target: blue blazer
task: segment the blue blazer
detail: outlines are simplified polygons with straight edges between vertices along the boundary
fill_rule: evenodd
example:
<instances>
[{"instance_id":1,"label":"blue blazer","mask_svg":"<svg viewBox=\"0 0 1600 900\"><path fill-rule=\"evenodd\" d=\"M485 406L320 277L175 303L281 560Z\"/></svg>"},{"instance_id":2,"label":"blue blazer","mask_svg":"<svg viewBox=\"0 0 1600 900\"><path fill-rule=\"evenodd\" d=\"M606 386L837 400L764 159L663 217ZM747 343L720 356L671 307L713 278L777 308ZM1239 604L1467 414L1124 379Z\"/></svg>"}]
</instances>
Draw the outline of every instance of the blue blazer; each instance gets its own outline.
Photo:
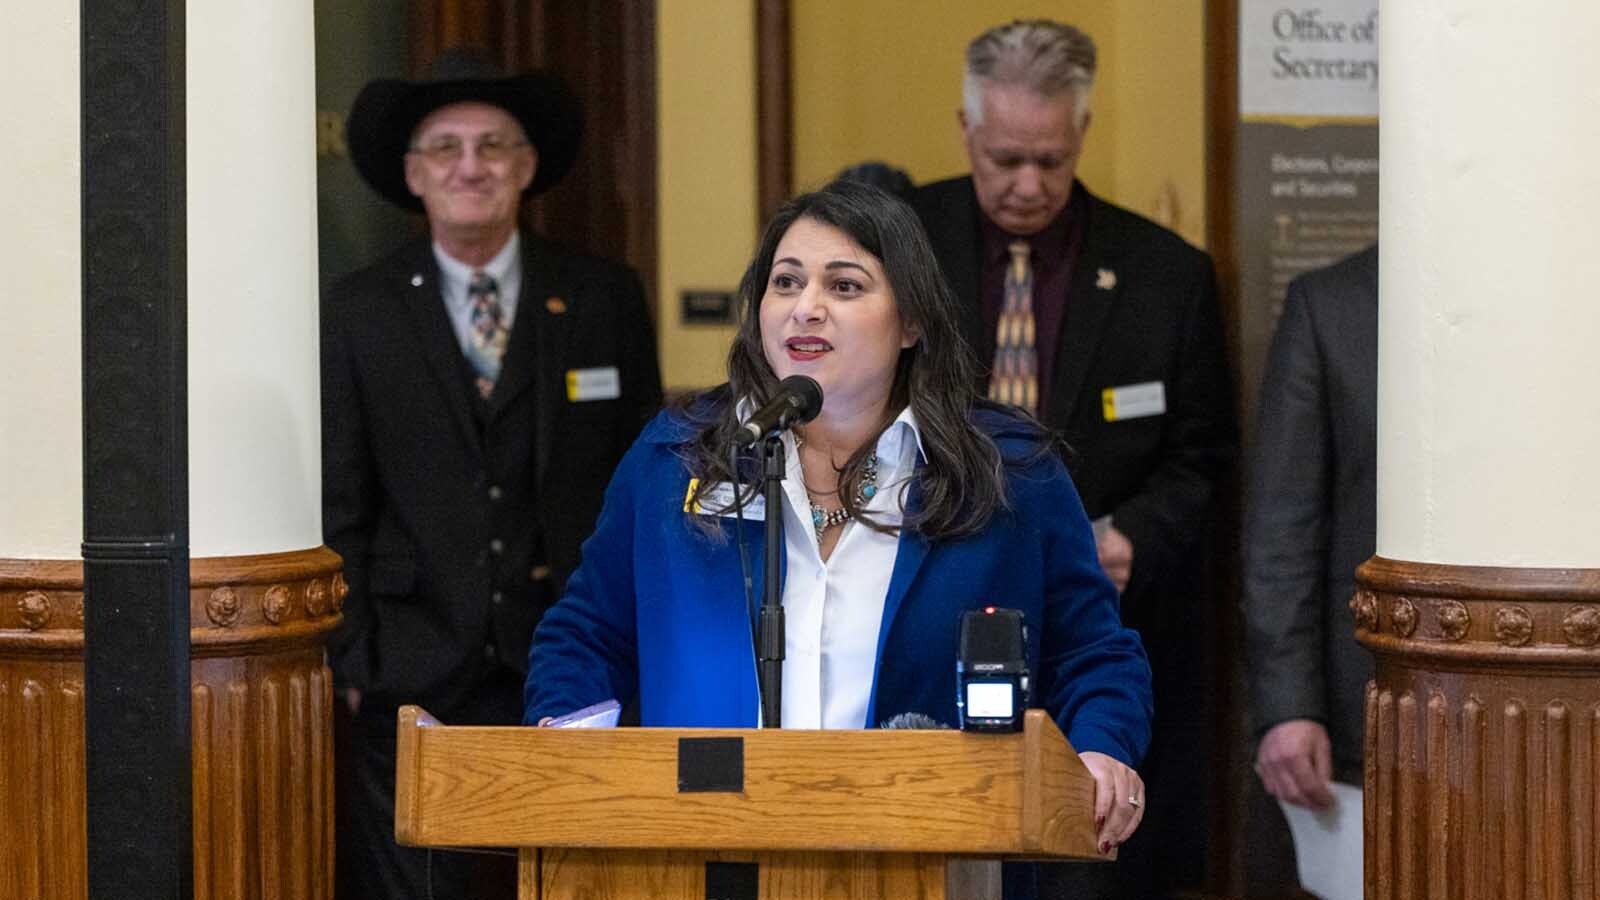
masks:
<instances>
[{"instance_id":1,"label":"blue blazer","mask_svg":"<svg viewBox=\"0 0 1600 900\"><path fill-rule=\"evenodd\" d=\"M582 560L562 599L545 615L535 635L525 696L525 722L560 715L609 698L638 699L642 725L679 727L754 727L759 707L751 609L747 606L733 517L716 517L721 539L692 524L684 507L691 477L677 449L694 435L680 411L660 413L625 456L610 484L596 530L582 548ZM1048 709L1078 752L1098 751L1135 766L1147 747L1152 706L1149 667L1137 634L1120 624L1117 594L1100 569L1089 523L1065 468L1053 453L1006 469L1010 509L999 512L980 534L934 543L908 528L902 532L884 609L867 723L876 724L903 712L918 712L952 725L957 722L955 665L961 613L990 605L1020 609L1026 621L1034 705ZM975 414L976 425L994 436L1007 460L1023 460L1036 448L1031 438L1005 413L986 409ZM742 530L753 577L755 603L762 597L764 526L747 517ZM914 486L907 499L908 513L919 508Z\"/></svg>"}]
</instances>

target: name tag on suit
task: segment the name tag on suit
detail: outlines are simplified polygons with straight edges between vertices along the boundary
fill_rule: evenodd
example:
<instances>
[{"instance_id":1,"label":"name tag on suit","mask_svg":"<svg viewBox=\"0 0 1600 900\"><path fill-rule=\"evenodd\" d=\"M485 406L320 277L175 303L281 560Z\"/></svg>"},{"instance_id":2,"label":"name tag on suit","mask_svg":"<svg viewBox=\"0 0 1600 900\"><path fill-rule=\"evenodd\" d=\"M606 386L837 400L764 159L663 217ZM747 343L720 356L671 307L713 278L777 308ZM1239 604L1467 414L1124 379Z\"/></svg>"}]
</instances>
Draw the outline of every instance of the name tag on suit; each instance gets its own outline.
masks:
<instances>
[{"instance_id":1,"label":"name tag on suit","mask_svg":"<svg viewBox=\"0 0 1600 900\"><path fill-rule=\"evenodd\" d=\"M571 369L566 372L566 388L568 401L573 403L615 399L620 396L620 379L619 370L613 366L579 369Z\"/></svg>"},{"instance_id":2,"label":"name tag on suit","mask_svg":"<svg viewBox=\"0 0 1600 900\"><path fill-rule=\"evenodd\" d=\"M1101 395L1104 420L1110 422L1162 415L1166 412L1164 383L1159 380L1103 389Z\"/></svg>"},{"instance_id":3,"label":"name tag on suit","mask_svg":"<svg viewBox=\"0 0 1600 900\"><path fill-rule=\"evenodd\" d=\"M694 496L699 484L699 479L690 479L684 502L684 511L702 515L716 515L724 517L735 517L738 513L734 510L735 492L732 483L720 482L710 486L700 501L696 502ZM744 519L754 521L765 521L765 497L759 494L745 501L742 514Z\"/></svg>"}]
</instances>

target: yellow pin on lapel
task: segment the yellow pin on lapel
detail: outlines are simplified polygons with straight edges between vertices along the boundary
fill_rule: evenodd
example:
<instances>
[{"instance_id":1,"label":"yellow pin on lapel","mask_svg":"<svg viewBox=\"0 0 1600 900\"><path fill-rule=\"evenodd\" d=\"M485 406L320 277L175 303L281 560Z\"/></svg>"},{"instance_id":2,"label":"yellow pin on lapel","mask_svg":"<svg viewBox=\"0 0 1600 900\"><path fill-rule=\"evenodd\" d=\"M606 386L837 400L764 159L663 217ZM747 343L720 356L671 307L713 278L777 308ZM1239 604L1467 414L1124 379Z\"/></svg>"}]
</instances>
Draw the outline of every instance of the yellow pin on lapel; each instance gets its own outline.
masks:
<instances>
[{"instance_id":1,"label":"yellow pin on lapel","mask_svg":"<svg viewBox=\"0 0 1600 900\"><path fill-rule=\"evenodd\" d=\"M549 313L558 315L567 312L567 304L562 298L555 296L546 298L545 307Z\"/></svg>"}]
</instances>

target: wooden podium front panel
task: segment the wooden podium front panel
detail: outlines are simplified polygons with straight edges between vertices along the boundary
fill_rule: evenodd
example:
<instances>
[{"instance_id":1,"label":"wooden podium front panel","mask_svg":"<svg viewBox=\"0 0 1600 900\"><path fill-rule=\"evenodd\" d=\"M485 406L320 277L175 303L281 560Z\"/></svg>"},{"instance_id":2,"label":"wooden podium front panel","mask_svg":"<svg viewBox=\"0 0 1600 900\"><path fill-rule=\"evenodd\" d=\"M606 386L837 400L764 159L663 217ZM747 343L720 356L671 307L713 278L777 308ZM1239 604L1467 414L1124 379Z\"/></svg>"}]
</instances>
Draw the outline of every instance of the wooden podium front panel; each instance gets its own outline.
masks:
<instances>
[{"instance_id":1,"label":"wooden podium front panel","mask_svg":"<svg viewBox=\"0 0 1600 900\"><path fill-rule=\"evenodd\" d=\"M1016 853L1094 858L1093 782L1047 717L1030 714L1053 734L1054 752L1026 735L982 735L948 731L692 731L695 738L739 738L743 749L743 790L731 792L679 792L678 741L688 732L665 729L569 730L478 727L420 727L402 710L396 816L401 843L420 846L635 847L994 855ZM1025 784L1029 765L1049 774L1041 783ZM1060 809L1080 811L1069 819Z\"/></svg>"},{"instance_id":2,"label":"wooden podium front panel","mask_svg":"<svg viewBox=\"0 0 1600 900\"><path fill-rule=\"evenodd\" d=\"M535 900L706 900L706 863L756 863L759 875L759 900L943 900L946 896L944 859L936 855L806 852L672 851L628 851L568 849L525 850L521 898Z\"/></svg>"}]
</instances>

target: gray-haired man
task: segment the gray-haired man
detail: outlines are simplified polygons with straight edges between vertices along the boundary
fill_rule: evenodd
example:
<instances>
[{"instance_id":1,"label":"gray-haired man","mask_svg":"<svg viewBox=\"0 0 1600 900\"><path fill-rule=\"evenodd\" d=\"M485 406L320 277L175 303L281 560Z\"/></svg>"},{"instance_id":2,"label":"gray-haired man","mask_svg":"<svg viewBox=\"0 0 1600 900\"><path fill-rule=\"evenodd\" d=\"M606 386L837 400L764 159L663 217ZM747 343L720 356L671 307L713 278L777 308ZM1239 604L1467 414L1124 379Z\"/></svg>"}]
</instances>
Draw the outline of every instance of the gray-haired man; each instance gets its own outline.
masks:
<instances>
[{"instance_id":1,"label":"gray-haired man","mask_svg":"<svg viewBox=\"0 0 1600 900\"><path fill-rule=\"evenodd\" d=\"M968 46L963 103L957 115L972 174L926 186L910 194L953 288L964 302L968 340L988 368L986 386L992 398L1022 406L1063 432L1073 451L1068 462L1088 513L1097 520L1101 565L1123 593L1123 618L1146 642L1155 677L1157 721L1144 771L1149 797L1144 825L1121 850L1115 886L1099 895L1150 898L1201 885L1206 851L1206 789L1213 711L1207 701L1215 604L1206 596L1203 566L1216 489L1238 451L1231 390L1211 259L1172 232L1092 195L1075 176L1088 128L1096 58L1093 40L1072 25L1028 19L989 29ZM1051 886L1074 867L1045 867L1043 894L1061 893ZM1021 317L1030 328L998 327Z\"/></svg>"}]
</instances>

